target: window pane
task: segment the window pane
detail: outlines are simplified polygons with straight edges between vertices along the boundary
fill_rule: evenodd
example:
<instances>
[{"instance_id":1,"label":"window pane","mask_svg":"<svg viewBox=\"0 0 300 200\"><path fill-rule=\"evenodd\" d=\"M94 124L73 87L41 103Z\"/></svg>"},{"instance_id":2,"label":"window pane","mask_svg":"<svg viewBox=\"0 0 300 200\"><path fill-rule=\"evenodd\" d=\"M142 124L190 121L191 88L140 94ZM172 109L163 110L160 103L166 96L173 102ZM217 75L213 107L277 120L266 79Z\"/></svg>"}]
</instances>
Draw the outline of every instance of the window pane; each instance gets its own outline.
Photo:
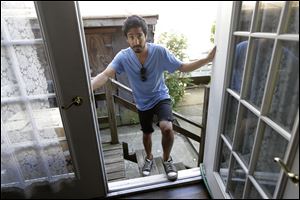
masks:
<instances>
[{"instance_id":1,"label":"window pane","mask_svg":"<svg viewBox=\"0 0 300 200\"><path fill-rule=\"evenodd\" d=\"M254 39L252 45L251 52L251 56L250 71L248 87L246 95L246 99L250 101L250 103L251 103L259 109L261 105L262 99L264 92L265 85L267 77L271 59L274 41L269 39Z\"/></svg>"},{"instance_id":2,"label":"window pane","mask_svg":"<svg viewBox=\"0 0 300 200\"><path fill-rule=\"evenodd\" d=\"M291 42L281 42L280 49L280 59L279 63L280 67L277 76L276 84L273 96L269 115L271 119L285 128L289 133L292 129L293 125L296 114L299 107L299 43Z\"/></svg>"},{"instance_id":3,"label":"window pane","mask_svg":"<svg viewBox=\"0 0 300 200\"><path fill-rule=\"evenodd\" d=\"M12 67L12 60L9 54L8 48L6 47L1 46L1 98L10 97L16 97L21 96L21 93L17 83L17 78Z\"/></svg>"},{"instance_id":4,"label":"window pane","mask_svg":"<svg viewBox=\"0 0 300 200\"><path fill-rule=\"evenodd\" d=\"M29 147L25 148L21 148L15 151L16 157L17 160L20 165L21 170L25 180L35 179L38 178L47 177L47 174L45 168L44 168L42 159L41 155L37 149L33 147Z\"/></svg>"},{"instance_id":5,"label":"window pane","mask_svg":"<svg viewBox=\"0 0 300 200\"><path fill-rule=\"evenodd\" d=\"M258 12L258 24L256 32L267 32L276 33L278 28L279 20L284 3L283 1L279 2L281 1L276 2L274 1L270 2L265 1L261 2L260 1Z\"/></svg>"},{"instance_id":6,"label":"window pane","mask_svg":"<svg viewBox=\"0 0 300 200\"><path fill-rule=\"evenodd\" d=\"M250 190L249 190L250 192L245 194L245 199L263 199L259 193L253 185L251 181L250 182Z\"/></svg>"},{"instance_id":7,"label":"window pane","mask_svg":"<svg viewBox=\"0 0 300 200\"><path fill-rule=\"evenodd\" d=\"M273 161L274 157L279 157L283 160L288 143L282 136L266 125L266 127L264 131L264 135L261 147L259 153L258 161L255 168L254 176L257 181L269 197L272 197L273 193L274 193L277 181L278 180L281 168L278 164Z\"/></svg>"},{"instance_id":8,"label":"window pane","mask_svg":"<svg viewBox=\"0 0 300 200\"><path fill-rule=\"evenodd\" d=\"M253 146L255 135L258 120L257 118L252 112L248 110L243 106L241 106L243 114L242 117L237 133L237 150L236 150L241 159L245 164L247 167L249 164L251 153Z\"/></svg>"},{"instance_id":9,"label":"window pane","mask_svg":"<svg viewBox=\"0 0 300 200\"><path fill-rule=\"evenodd\" d=\"M10 187L14 187L25 188L33 183L42 181L49 182L57 181L62 178L74 178L71 159L67 143L59 109L56 102L56 97L53 84L53 79L45 52L44 45L33 2L14 2L2 1L1 4L1 188Z\"/></svg>"},{"instance_id":10,"label":"window pane","mask_svg":"<svg viewBox=\"0 0 300 200\"><path fill-rule=\"evenodd\" d=\"M230 155L230 151L223 141L221 141L221 153L219 165L219 172L222 180L224 184L226 184L228 177L229 163Z\"/></svg>"},{"instance_id":11,"label":"window pane","mask_svg":"<svg viewBox=\"0 0 300 200\"><path fill-rule=\"evenodd\" d=\"M236 39L234 56L232 73L231 74L230 88L235 91L239 93L240 93L242 79L244 68L245 61L246 57L246 53L248 45L248 38L241 37L237 37Z\"/></svg>"},{"instance_id":12,"label":"window pane","mask_svg":"<svg viewBox=\"0 0 300 200\"><path fill-rule=\"evenodd\" d=\"M226 111L225 120L224 130L224 134L231 144L232 144L233 138L234 129L235 125L237 112L238 104L237 100L232 97L233 96L228 95L227 107Z\"/></svg>"},{"instance_id":13,"label":"window pane","mask_svg":"<svg viewBox=\"0 0 300 200\"><path fill-rule=\"evenodd\" d=\"M229 192L232 197L236 199L241 199L243 195L244 185L245 187L246 174L241 167L237 162L233 156L233 164L231 172L231 177L229 181L228 186Z\"/></svg>"},{"instance_id":14,"label":"window pane","mask_svg":"<svg viewBox=\"0 0 300 200\"><path fill-rule=\"evenodd\" d=\"M7 31L9 36L11 40L40 39L41 39L41 34L36 14L33 1L24 1L20 2L17 1L13 2L1 2L1 15L6 16L3 19L6 25ZM14 12L13 14L11 13Z\"/></svg>"},{"instance_id":15,"label":"window pane","mask_svg":"<svg viewBox=\"0 0 300 200\"><path fill-rule=\"evenodd\" d=\"M242 4L238 23L237 30L238 31L248 31L249 33L251 24L252 16L255 6L255 2L251 2L243 1Z\"/></svg>"},{"instance_id":16,"label":"window pane","mask_svg":"<svg viewBox=\"0 0 300 200\"><path fill-rule=\"evenodd\" d=\"M290 13L288 21L288 24L287 33L298 34L299 34L299 1L294 1L292 2L291 3L290 10L289 14Z\"/></svg>"}]
</instances>

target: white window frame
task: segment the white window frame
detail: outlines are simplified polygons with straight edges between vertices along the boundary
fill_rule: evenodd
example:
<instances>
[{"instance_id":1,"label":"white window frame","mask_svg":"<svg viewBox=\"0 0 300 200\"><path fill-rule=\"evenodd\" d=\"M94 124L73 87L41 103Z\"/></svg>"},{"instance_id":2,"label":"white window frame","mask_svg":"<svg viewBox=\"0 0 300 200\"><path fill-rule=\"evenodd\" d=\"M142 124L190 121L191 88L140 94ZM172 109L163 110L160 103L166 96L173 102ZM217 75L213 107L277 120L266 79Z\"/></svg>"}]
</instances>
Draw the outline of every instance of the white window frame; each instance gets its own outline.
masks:
<instances>
[{"instance_id":1,"label":"white window frame","mask_svg":"<svg viewBox=\"0 0 300 200\"><path fill-rule=\"evenodd\" d=\"M224 124L226 101L226 93L228 93L248 109L252 111L258 118L258 127L256 131L261 135L262 121L281 135L289 142L284 160L289 165L293 163L299 142L299 109L293 126L293 130L289 133L274 122L265 116L267 111L267 107L271 102L270 88L274 87L275 83L274 79L276 68L280 65L273 65L273 62L276 62L276 55L278 51L277 44L279 40L290 41L294 41L299 42L299 34L281 34L284 22L287 11L290 4L289 2L285 2L283 10L280 17L279 26L277 33L263 33L241 32L233 32L234 28L233 23L237 15L237 10L242 2L224 2L219 8L216 26L216 33L217 55L215 59L212 76L210 95L210 101L208 111L206 145L205 153L204 162L206 167L208 182L211 188L212 192L214 198L231 198L227 191L227 186L225 186L218 172L218 156L220 153L220 142L221 138L226 139L220 135ZM263 96L262 107L259 111L253 106L244 100L241 100L239 95L227 87L230 80L230 65L232 53L227 52L234 52L233 36L242 36L260 38L269 38L275 40L274 45L275 49L272 53L270 72L266 82L266 88ZM276 188L273 197L278 198L282 197L284 186L287 180L282 171ZM256 150L250 161L250 170L246 167L236 154L232 154L246 173L252 173L254 169L254 165L251 166L252 161L257 159L258 153ZM249 179L264 199L269 197L261 190L259 185L251 175ZM246 87L242 82L241 98L245 96L245 90L242 89ZM233 147L225 141L225 144L231 152ZM253 15L254 16L260 2L256 2L256 8ZM261 141L262 137L257 137L255 143ZM229 170L233 161L230 157L229 164ZM246 190L249 190L249 184L245 183ZM236 122L239 122L241 116L237 116ZM247 62L244 72L247 70Z\"/></svg>"}]
</instances>

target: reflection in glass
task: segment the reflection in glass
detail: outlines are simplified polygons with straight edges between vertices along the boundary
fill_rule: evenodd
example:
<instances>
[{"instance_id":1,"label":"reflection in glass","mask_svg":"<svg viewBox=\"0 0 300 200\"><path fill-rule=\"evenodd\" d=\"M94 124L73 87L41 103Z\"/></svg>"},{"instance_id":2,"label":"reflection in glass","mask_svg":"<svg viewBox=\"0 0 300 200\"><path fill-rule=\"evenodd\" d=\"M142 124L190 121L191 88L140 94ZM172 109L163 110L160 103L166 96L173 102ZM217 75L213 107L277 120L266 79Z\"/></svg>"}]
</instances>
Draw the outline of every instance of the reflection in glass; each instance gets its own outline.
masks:
<instances>
[{"instance_id":1,"label":"reflection in glass","mask_svg":"<svg viewBox=\"0 0 300 200\"><path fill-rule=\"evenodd\" d=\"M245 187L246 174L239 164L237 162L234 157L231 159L235 160L233 162L232 170L230 171L231 175L231 177L228 184L228 189L231 196L235 199L242 199L243 195L244 185Z\"/></svg>"},{"instance_id":2,"label":"reflection in glass","mask_svg":"<svg viewBox=\"0 0 300 200\"><path fill-rule=\"evenodd\" d=\"M256 32L265 32L276 33L278 28L279 20L282 8L283 8L284 2L282 1L274 1L270 2L266 1L262 1L261 3L260 1L258 12L258 26Z\"/></svg>"},{"instance_id":3,"label":"reflection in glass","mask_svg":"<svg viewBox=\"0 0 300 200\"><path fill-rule=\"evenodd\" d=\"M250 158L255 136L257 125L258 120L256 116L250 111L243 106L241 104L242 111L243 113L242 118L237 131L237 143L236 150L241 159L246 165L246 166L249 165Z\"/></svg>"},{"instance_id":4,"label":"reflection in glass","mask_svg":"<svg viewBox=\"0 0 300 200\"><path fill-rule=\"evenodd\" d=\"M299 107L299 43L291 42L281 42L280 49L280 55L279 66L280 64L279 70L277 74L276 84L273 96L270 110L269 115L272 120L284 127L287 131L291 132L296 114Z\"/></svg>"},{"instance_id":5,"label":"reflection in glass","mask_svg":"<svg viewBox=\"0 0 300 200\"><path fill-rule=\"evenodd\" d=\"M224 184L226 184L228 177L229 163L230 155L230 151L223 141L221 141L221 154L219 164L219 172L222 180Z\"/></svg>"},{"instance_id":6,"label":"reflection in glass","mask_svg":"<svg viewBox=\"0 0 300 200\"><path fill-rule=\"evenodd\" d=\"M242 79L244 68L245 61L247 48L248 44L248 38L238 37L237 38L234 54L233 67L231 75L230 88L235 91L239 93L240 93Z\"/></svg>"},{"instance_id":7,"label":"reflection in glass","mask_svg":"<svg viewBox=\"0 0 300 200\"><path fill-rule=\"evenodd\" d=\"M254 177L269 197L272 197L278 180L281 168L278 164L273 161L274 157L278 157L283 159L288 143L282 136L266 125L263 140L260 149L257 163L255 169L254 173Z\"/></svg>"},{"instance_id":8,"label":"reflection in glass","mask_svg":"<svg viewBox=\"0 0 300 200\"><path fill-rule=\"evenodd\" d=\"M295 34L299 34L299 1L292 1L294 2L289 2L291 3L290 8L289 16L288 21L287 33Z\"/></svg>"},{"instance_id":9,"label":"reflection in glass","mask_svg":"<svg viewBox=\"0 0 300 200\"><path fill-rule=\"evenodd\" d=\"M247 90L246 97L247 100L259 109L261 105L264 92L265 85L267 78L269 68L271 59L274 42L273 40L269 39L254 39L252 44L252 48L251 51L252 57L250 65L250 77Z\"/></svg>"},{"instance_id":10,"label":"reflection in glass","mask_svg":"<svg viewBox=\"0 0 300 200\"><path fill-rule=\"evenodd\" d=\"M226 109L225 121L224 130L224 134L231 144L232 144L234 131L236 119L237 113L238 104L237 100L235 100L232 96L228 95L228 99Z\"/></svg>"},{"instance_id":11,"label":"reflection in glass","mask_svg":"<svg viewBox=\"0 0 300 200\"><path fill-rule=\"evenodd\" d=\"M253 2L243 1L242 4L240 14L238 20L239 18L237 29L237 31L248 31L249 33L250 29L251 23L253 11L255 6L255 2Z\"/></svg>"},{"instance_id":12,"label":"reflection in glass","mask_svg":"<svg viewBox=\"0 0 300 200\"><path fill-rule=\"evenodd\" d=\"M263 199L259 193L253 185L251 181L250 183L250 187L249 192L245 194L245 199Z\"/></svg>"}]
</instances>

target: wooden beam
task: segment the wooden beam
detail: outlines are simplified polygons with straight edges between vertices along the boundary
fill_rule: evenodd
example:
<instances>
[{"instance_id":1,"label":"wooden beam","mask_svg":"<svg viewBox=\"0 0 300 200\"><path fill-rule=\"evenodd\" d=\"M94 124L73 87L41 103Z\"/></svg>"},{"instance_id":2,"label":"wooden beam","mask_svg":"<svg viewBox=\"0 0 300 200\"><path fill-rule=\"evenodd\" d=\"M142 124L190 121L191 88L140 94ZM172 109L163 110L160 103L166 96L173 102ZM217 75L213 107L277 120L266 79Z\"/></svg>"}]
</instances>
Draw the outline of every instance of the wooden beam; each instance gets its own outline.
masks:
<instances>
[{"instance_id":1,"label":"wooden beam","mask_svg":"<svg viewBox=\"0 0 300 200\"><path fill-rule=\"evenodd\" d=\"M113 86L119 88L123 89L131 94L132 94L132 89L119 82L115 80L110 78L110 82L111 81Z\"/></svg>"},{"instance_id":2,"label":"wooden beam","mask_svg":"<svg viewBox=\"0 0 300 200\"><path fill-rule=\"evenodd\" d=\"M188 119L184 116L174 111L173 110L173 114L174 116L179 118L185 121L186 122L187 122L199 128L203 128L203 124L202 126L201 124L189 119Z\"/></svg>"},{"instance_id":3,"label":"wooden beam","mask_svg":"<svg viewBox=\"0 0 300 200\"><path fill-rule=\"evenodd\" d=\"M114 144L115 144L119 143L117 129L117 124L116 120L114 103L112 86L110 81L107 81L105 85L106 91L106 101L108 110L108 114L110 126L111 136L111 143Z\"/></svg>"},{"instance_id":4,"label":"wooden beam","mask_svg":"<svg viewBox=\"0 0 300 200\"><path fill-rule=\"evenodd\" d=\"M182 134L183 135L194 140L198 142L200 142L201 138L201 137L181 127L173 123L173 127L174 131L175 131Z\"/></svg>"},{"instance_id":5,"label":"wooden beam","mask_svg":"<svg viewBox=\"0 0 300 200\"><path fill-rule=\"evenodd\" d=\"M127 108L128 109L132 111L137 113L138 111L135 105L135 104L132 103L118 96L114 95L113 94L114 100L115 102L120 104Z\"/></svg>"},{"instance_id":6,"label":"wooden beam","mask_svg":"<svg viewBox=\"0 0 300 200\"><path fill-rule=\"evenodd\" d=\"M106 100L106 98L105 93L95 93L94 95L95 101L99 101Z\"/></svg>"},{"instance_id":7,"label":"wooden beam","mask_svg":"<svg viewBox=\"0 0 300 200\"><path fill-rule=\"evenodd\" d=\"M97 117L98 121L99 124L104 123L109 123L109 117L107 116L102 116L104 117L99 117L98 118Z\"/></svg>"},{"instance_id":8,"label":"wooden beam","mask_svg":"<svg viewBox=\"0 0 300 200\"><path fill-rule=\"evenodd\" d=\"M205 141L206 133L206 129L207 117L208 111L209 99L210 87L207 85L205 85L204 94L204 101L202 115L202 122L203 128L201 130L201 136L199 149L198 160L198 166L203 162L204 152Z\"/></svg>"}]
</instances>

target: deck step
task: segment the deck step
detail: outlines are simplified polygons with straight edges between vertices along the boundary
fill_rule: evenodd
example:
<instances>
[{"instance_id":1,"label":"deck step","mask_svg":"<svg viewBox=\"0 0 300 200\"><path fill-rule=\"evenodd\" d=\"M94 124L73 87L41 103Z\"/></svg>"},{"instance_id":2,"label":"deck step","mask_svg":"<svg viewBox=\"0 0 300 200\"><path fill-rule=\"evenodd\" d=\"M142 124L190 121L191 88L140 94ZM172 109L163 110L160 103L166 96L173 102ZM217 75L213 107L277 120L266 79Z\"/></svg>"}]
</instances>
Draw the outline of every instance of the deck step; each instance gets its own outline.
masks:
<instances>
[{"instance_id":1,"label":"deck step","mask_svg":"<svg viewBox=\"0 0 300 200\"><path fill-rule=\"evenodd\" d=\"M163 159L160 157L154 157L154 161L150 175L165 174L165 172L163 164ZM143 167L146 156L146 152L143 150L136 150L136 157L140 174L142 177L142 167ZM181 162L177 163L174 163L175 166L177 170L178 171L186 169L183 163Z\"/></svg>"},{"instance_id":2,"label":"deck step","mask_svg":"<svg viewBox=\"0 0 300 200\"><path fill-rule=\"evenodd\" d=\"M122 144L118 144L102 143L104 157L104 161L106 173L107 178L109 182L112 181L117 181L126 179L125 169L125 165L123 155L123 151Z\"/></svg>"}]
</instances>

